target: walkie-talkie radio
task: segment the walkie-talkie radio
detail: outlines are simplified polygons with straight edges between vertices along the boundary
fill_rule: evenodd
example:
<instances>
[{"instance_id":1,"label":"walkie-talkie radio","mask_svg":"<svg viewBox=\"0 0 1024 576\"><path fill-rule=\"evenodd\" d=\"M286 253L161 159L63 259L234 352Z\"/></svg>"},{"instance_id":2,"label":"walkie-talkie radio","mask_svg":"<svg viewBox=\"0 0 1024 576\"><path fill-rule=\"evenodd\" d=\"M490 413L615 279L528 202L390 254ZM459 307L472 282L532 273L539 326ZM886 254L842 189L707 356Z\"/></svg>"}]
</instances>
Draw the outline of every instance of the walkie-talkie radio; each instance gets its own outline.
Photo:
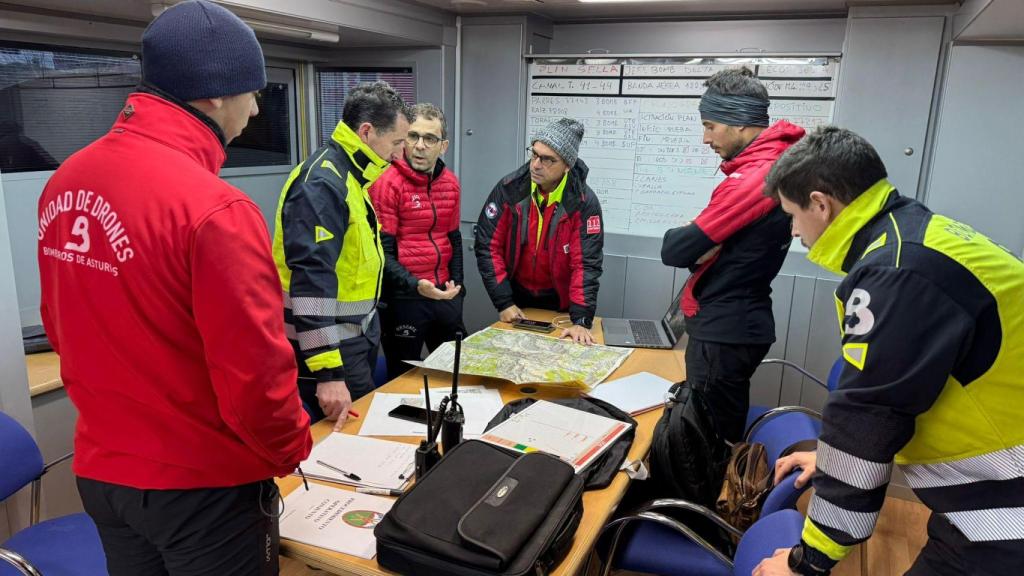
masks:
<instances>
[{"instance_id":1,"label":"walkie-talkie radio","mask_svg":"<svg viewBox=\"0 0 1024 576\"><path fill-rule=\"evenodd\" d=\"M439 407L439 411L442 415L441 432L441 443L444 453L453 448L463 440L463 429L465 418L462 407L458 402L458 384L461 356L462 332L456 334L454 363L452 377L452 391L450 396L446 396Z\"/></svg>"},{"instance_id":2,"label":"walkie-talkie radio","mask_svg":"<svg viewBox=\"0 0 1024 576\"><path fill-rule=\"evenodd\" d=\"M426 438L422 440L415 453L415 472L417 481L423 477L440 459L436 438L440 426L440 422L435 422L435 419L431 417L428 375L423 374L424 390L427 416L427 433Z\"/></svg>"}]
</instances>

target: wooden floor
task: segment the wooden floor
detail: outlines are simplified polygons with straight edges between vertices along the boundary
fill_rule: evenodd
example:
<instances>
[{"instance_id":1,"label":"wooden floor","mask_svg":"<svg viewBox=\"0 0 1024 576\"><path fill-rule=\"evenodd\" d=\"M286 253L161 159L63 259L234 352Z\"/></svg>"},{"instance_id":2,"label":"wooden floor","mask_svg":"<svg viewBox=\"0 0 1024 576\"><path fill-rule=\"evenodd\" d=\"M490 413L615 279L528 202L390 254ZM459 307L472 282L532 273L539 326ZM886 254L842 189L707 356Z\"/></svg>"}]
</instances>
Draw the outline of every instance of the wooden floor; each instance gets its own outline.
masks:
<instances>
[{"instance_id":1,"label":"wooden floor","mask_svg":"<svg viewBox=\"0 0 1024 576\"><path fill-rule=\"evenodd\" d=\"M926 524L930 512L921 504L894 498L887 498L874 534L866 544L860 546L831 573L835 576L901 576L910 566L927 539ZM325 572L311 569L301 563L281 557L281 576L325 576ZM633 573L618 571L615 576L628 576ZM806 497L801 502L800 510L805 510L806 502Z\"/></svg>"}]
</instances>

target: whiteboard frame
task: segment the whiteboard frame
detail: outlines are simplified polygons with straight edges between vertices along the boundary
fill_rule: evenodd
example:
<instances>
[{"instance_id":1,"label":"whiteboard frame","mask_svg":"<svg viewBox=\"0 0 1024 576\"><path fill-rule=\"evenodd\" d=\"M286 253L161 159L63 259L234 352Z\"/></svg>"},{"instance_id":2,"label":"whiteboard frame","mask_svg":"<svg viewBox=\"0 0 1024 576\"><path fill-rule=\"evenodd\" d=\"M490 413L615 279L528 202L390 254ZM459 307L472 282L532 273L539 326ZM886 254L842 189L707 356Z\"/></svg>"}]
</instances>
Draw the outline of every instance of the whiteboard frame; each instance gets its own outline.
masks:
<instances>
[{"instance_id":1,"label":"whiteboard frame","mask_svg":"<svg viewBox=\"0 0 1024 576\"><path fill-rule=\"evenodd\" d=\"M645 58L726 58L748 57L763 58L822 58L843 57L842 52L823 52L815 51L813 52L728 52L724 53L706 52L676 53L615 54L609 53L557 54L524 53L522 57L527 60L548 59L564 59L573 58L577 59L596 58L603 59L607 58L618 59Z\"/></svg>"}]
</instances>

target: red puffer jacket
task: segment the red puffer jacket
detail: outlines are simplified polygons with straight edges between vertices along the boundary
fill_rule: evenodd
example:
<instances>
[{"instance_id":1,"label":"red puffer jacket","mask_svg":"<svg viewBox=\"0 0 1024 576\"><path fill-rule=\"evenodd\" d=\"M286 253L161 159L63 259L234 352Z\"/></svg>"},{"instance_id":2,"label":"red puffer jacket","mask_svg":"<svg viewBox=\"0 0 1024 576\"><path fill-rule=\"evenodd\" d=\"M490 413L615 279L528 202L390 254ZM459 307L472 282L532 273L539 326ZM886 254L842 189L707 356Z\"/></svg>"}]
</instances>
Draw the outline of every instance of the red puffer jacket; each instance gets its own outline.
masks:
<instances>
[{"instance_id":1,"label":"red puffer jacket","mask_svg":"<svg viewBox=\"0 0 1024 576\"><path fill-rule=\"evenodd\" d=\"M370 188L369 193L381 226L381 239L386 256L384 286L385 296L418 297L417 284L420 279L429 280L441 289L449 279L460 285L463 281L463 260L461 247L460 218L460 185L455 175L439 159L432 175L414 170L403 157L393 163Z\"/></svg>"}]
</instances>

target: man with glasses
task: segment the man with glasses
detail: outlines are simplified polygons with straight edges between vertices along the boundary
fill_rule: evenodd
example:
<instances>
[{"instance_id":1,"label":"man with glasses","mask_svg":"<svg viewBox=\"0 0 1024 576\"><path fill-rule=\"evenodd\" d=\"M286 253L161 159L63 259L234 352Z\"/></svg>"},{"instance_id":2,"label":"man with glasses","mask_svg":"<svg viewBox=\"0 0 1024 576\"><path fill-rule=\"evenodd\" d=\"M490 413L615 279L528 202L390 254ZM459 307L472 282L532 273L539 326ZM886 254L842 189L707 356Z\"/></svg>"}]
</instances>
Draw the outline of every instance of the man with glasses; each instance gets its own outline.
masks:
<instances>
[{"instance_id":1,"label":"man with glasses","mask_svg":"<svg viewBox=\"0 0 1024 576\"><path fill-rule=\"evenodd\" d=\"M603 258L603 231L601 209L597 196L586 183L588 168L577 156L584 131L583 125L574 119L563 118L550 124L537 134L528 150L528 162L499 181L487 199L479 217L475 237L475 251L484 286L502 321L511 322L525 317L520 308L532 307L568 312L572 325L560 334L584 345L594 343L590 331L595 311Z\"/></svg>"},{"instance_id":2,"label":"man with glasses","mask_svg":"<svg viewBox=\"0 0 1024 576\"><path fill-rule=\"evenodd\" d=\"M277 211L273 252L285 294L285 327L298 359L300 395L316 420L323 418L334 421L338 432L346 419L351 402L373 390L372 374L380 341L380 324L376 313L385 258L380 241L378 221L367 191L392 161L401 156L409 126L410 112L398 93L385 82L363 83L348 92L340 120L329 140L292 171L283 188Z\"/></svg>"},{"instance_id":3,"label":"man with glasses","mask_svg":"<svg viewBox=\"0 0 1024 576\"><path fill-rule=\"evenodd\" d=\"M371 187L369 192L381 226L381 240L385 255L383 300L381 315L383 344L387 360L389 378L395 378L409 367L402 361L420 359L424 342L431 352L443 342L453 340L458 332L466 333L462 318L463 289L463 259L460 226L460 183L440 158L449 147L444 113L434 104L422 103L411 108L413 118L406 139L404 156L397 159Z\"/></svg>"}]
</instances>

